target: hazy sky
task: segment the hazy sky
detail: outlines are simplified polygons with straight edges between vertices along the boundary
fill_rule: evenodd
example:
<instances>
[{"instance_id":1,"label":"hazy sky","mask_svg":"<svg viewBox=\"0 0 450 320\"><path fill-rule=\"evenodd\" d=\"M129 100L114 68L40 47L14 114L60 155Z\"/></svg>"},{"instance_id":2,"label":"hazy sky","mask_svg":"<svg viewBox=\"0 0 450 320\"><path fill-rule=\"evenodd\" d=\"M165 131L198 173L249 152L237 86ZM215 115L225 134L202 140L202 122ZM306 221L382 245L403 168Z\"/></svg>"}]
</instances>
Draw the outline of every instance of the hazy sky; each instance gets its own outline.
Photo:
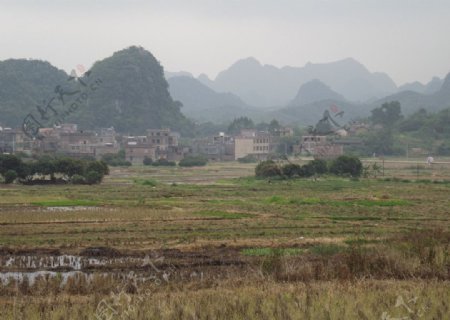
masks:
<instances>
[{"instance_id":1,"label":"hazy sky","mask_svg":"<svg viewBox=\"0 0 450 320\"><path fill-rule=\"evenodd\" d=\"M152 52L168 71L187 70L196 75L203 72L214 78L218 72L228 67L238 59L254 56L264 64L302 66L309 61L315 63L334 61L351 56L367 66L370 71L382 71L387 73L399 84L415 80L427 82L435 75L443 77L450 71L450 0L238 0L123 0L70 0L0 0L0 60L11 58L35 58L47 60L56 66L69 71L79 64L89 67L94 61L109 56L115 51L131 45L140 45Z\"/></svg>"}]
</instances>

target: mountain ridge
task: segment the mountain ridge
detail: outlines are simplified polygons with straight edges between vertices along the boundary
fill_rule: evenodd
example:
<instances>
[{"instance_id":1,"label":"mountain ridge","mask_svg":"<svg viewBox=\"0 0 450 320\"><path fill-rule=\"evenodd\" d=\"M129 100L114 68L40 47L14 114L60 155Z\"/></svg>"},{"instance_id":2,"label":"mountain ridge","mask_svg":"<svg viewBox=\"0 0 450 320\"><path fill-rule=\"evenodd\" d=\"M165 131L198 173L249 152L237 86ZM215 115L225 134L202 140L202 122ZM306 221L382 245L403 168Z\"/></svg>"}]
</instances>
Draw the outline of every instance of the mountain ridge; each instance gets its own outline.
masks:
<instances>
[{"instance_id":1,"label":"mountain ridge","mask_svg":"<svg viewBox=\"0 0 450 320\"><path fill-rule=\"evenodd\" d=\"M397 86L387 74L378 72L371 72L362 64L352 58L348 58L328 63L308 63L302 67L285 66L280 68L267 64L263 64L253 57L249 57L237 61L229 67L219 73L215 79L206 84L216 91L231 92L241 97L248 105L264 107L287 105L301 85L313 79L318 79L330 86L333 90L342 95L348 100L355 101L364 101L375 97L379 98L397 91ZM357 90L353 89L357 84Z\"/></svg>"},{"instance_id":2,"label":"mountain ridge","mask_svg":"<svg viewBox=\"0 0 450 320\"><path fill-rule=\"evenodd\" d=\"M295 98L288 105L295 105L299 106L321 101L324 100L328 100L345 101L344 97L338 93L332 90L329 86L325 84L321 81L317 79L312 80L307 82L300 87Z\"/></svg>"}]
</instances>

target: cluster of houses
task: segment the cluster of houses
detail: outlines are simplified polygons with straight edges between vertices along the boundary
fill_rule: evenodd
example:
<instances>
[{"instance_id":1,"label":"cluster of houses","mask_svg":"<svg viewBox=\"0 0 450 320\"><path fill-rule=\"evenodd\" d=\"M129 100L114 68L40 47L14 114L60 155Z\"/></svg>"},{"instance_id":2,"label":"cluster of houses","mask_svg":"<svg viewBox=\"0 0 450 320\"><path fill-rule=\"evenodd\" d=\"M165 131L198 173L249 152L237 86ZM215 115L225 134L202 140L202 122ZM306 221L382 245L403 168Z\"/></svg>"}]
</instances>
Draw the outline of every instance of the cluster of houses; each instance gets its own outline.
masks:
<instances>
[{"instance_id":1,"label":"cluster of houses","mask_svg":"<svg viewBox=\"0 0 450 320\"><path fill-rule=\"evenodd\" d=\"M103 128L95 131L79 130L76 124L63 124L50 128L39 128L40 139L29 138L21 129L0 128L0 153L46 154L50 153L63 154L75 158L90 157L99 159L106 154L116 154L121 150L125 150L125 160L135 164L142 164L145 158L158 159L166 159L172 161L179 161L187 155L201 155L212 161L231 161L250 156L258 160L264 160L276 152L304 154L327 158L340 155L346 142L332 141L326 136L303 136L297 144L289 146L281 141L286 137L292 137L294 133L292 128L286 127L281 127L270 132L251 129L246 129L235 135L229 135L222 133L213 136L191 140L187 145L180 144L180 135L168 129L148 129L144 135L120 135L112 128ZM288 146L291 150L287 150Z\"/></svg>"}]
</instances>

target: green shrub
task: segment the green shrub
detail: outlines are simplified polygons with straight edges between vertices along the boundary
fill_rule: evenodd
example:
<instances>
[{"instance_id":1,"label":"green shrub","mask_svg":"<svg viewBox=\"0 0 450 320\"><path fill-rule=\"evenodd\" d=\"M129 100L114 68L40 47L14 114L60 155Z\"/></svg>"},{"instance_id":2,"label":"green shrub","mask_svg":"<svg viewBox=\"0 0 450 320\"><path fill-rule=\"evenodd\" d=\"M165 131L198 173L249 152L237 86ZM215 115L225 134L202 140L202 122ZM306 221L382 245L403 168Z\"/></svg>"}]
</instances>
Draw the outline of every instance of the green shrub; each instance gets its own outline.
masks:
<instances>
[{"instance_id":1,"label":"green shrub","mask_svg":"<svg viewBox=\"0 0 450 320\"><path fill-rule=\"evenodd\" d=\"M86 173L85 178L86 183L91 185L100 183L102 181L103 175L100 173L96 171L90 171Z\"/></svg>"},{"instance_id":2,"label":"green shrub","mask_svg":"<svg viewBox=\"0 0 450 320\"><path fill-rule=\"evenodd\" d=\"M255 163L259 160L254 156L252 155L248 155L246 156L238 159L237 158L238 162L243 163Z\"/></svg>"},{"instance_id":3,"label":"green shrub","mask_svg":"<svg viewBox=\"0 0 450 320\"><path fill-rule=\"evenodd\" d=\"M2 154L0 154L0 174L4 176L4 175L7 171L12 170L16 172L19 177L23 177L26 175L27 167L25 163L23 163L21 159L14 155Z\"/></svg>"},{"instance_id":4,"label":"green shrub","mask_svg":"<svg viewBox=\"0 0 450 320\"><path fill-rule=\"evenodd\" d=\"M282 172L278 165L275 162L271 160L261 161L256 167L255 170L255 175L258 177L264 177L262 178L271 177L282 176Z\"/></svg>"},{"instance_id":5,"label":"green shrub","mask_svg":"<svg viewBox=\"0 0 450 320\"><path fill-rule=\"evenodd\" d=\"M206 165L208 161L205 157L201 156L189 156L184 158L179 162L179 166L185 167L202 166Z\"/></svg>"},{"instance_id":6,"label":"green shrub","mask_svg":"<svg viewBox=\"0 0 450 320\"><path fill-rule=\"evenodd\" d=\"M298 174L299 174L300 177L310 177L315 175L315 170L313 166L308 164L306 164L302 166L301 167Z\"/></svg>"},{"instance_id":7,"label":"green shrub","mask_svg":"<svg viewBox=\"0 0 450 320\"><path fill-rule=\"evenodd\" d=\"M299 176L304 177L310 177L315 175L319 175L328 173L328 167L326 161L325 161L321 159L315 159L304 165L303 165L299 171Z\"/></svg>"},{"instance_id":8,"label":"green shrub","mask_svg":"<svg viewBox=\"0 0 450 320\"><path fill-rule=\"evenodd\" d=\"M359 158L351 156L346 156L344 155L339 157L332 161L330 168L330 172L334 174L339 176L343 176L360 177L363 171L363 166Z\"/></svg>"},{"instance_id":9,"label":"green shrub","mask_svg":"<svg viewBox=\"0 0 450 320\"><path fill-rule=\"evenodd\" d=\"M109 169L107 163L103 161L91 161L87 163L86 167L85 172L95 171L103 175L108 175L109 173Z\"/></svg>"},{"instance_id":10,"label":"green shrub","mask_svg":"<svg viewBox=\"0 0 450 320\"><path fill-rule=\"evenodd\" d=\"M81 175L76 174L71 177L71 182L74 184L85 184L86 182L85 178Z\"/></svg>"},{"instance_id":11,"label":"green shrub","mask_svg":"<svg viewBox=\"0 0 450 320\"><path fill-rule=\"evenodd\" d=\"M327 163L325 160L321 159L313 159L309 164L314 170L315 174L317 174L319 175L328 173L328 168Z\"/></svg>"},{"instance_id":12,"label":"green shrub","mask_svg":"<svg viewBox=\"0 0 450 320\"><path fill-rule=\"evenodd\" d=\"M134 181L136 182L135 183L146 186L150 186L154 187L159 183L156 180L152 179L148 179L142 180L138 179Z\"/></svg>"},{"instance_id":13,"label":"green shrub","mask_svg":"<svg viewBox=\"0 0 450 320\"><path fill-rule=\"evenodd\" d=\"M281 168L283 175L284 175L290 178L296 175L298 175L301 169L300 165L290 163L285 165Z\"/></svg>"},{"instance_id":14,"label":"green shrub","mask_svg":"<svg viewBox=\"0 0 450 320\"><path fill-rule=\"evenodd\" d=\"M151 158L147 156L145 156L143 162L144 165L149 166L147 165L152 165L153 161L152 158Z\"/></svg>"},{"instance_id":15,"label":"green shrub","mask_svg":"<svg viewBox=\"0 0 450 320\"><path fill-rule=\"evenodd\" d=\"M86 161L68 158L61 158L53 161L54 171L60 173L67 175L68 177L72 177L74 175L83 175L85 170L85 166L87 166ZM35 171L46 174L44 171L49 169L49 165L46 165L47 162L52 161L47 159L40 159L36 165Z\"/></svg>"},{"instance_id":16,"label":"green shrub","mask_svg":"<svg viewBox=\"0 0 450 320\"><path fill-rule=\"evenodd\" d=\"M172 161L166 160L168 159L159 159L156 161L152 162L152 165L155 166L176 166L176 163Z\"/></svg>"},{"instance_id":17,"label":"green shrub","mask_svg":"<svg viewBox=\"0 0 450 320\"><path fill-rule=\"evenodd\" d=\"M16 171L12 170L9 170L5 172L3 176L4 176L4 182L5 184L9 184L13 182L17 179L18 175Z\"/></svg>"}]
</instances>

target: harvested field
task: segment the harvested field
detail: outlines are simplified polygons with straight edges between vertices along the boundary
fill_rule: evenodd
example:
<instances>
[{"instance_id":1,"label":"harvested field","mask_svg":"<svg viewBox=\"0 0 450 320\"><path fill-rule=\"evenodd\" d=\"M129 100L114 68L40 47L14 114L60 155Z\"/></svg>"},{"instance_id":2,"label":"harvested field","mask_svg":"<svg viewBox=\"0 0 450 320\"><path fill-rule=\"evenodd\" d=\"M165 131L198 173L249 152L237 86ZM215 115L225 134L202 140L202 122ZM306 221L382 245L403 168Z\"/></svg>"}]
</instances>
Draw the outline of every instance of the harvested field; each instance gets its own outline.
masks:
<instances>
[{"instance_id":1,"label":"harvested field","mask_svg":"<svg viewBox=\"0 0 450 320\"><path fill-rule=\"evenodd\" d=\"M450 202L446 171L439 170L433 177L437 179L416 179L396 163L389 171L399 173L401 178L385 177L358 180L329 177L289 180L257 180L252 177L254 165L233 163L209 165L201 168L114 168L102 184L94 186L22 186L18 185L0 186L0 302L3 306L2 319L63 319L94 318L102 301L114 294L125 294L114 318L145 319L148 313L156 319L273 319L320 319L325 318L350 319L381 318L384 312L391 316L402 317L402 309L395 307L398 296L417 301L416 317L426 307L431 320L449 318L450 278ZM133 312L127 307L139 305ZM110 300L106 305L114 307Z\"/></svg>"}]
</instances>

